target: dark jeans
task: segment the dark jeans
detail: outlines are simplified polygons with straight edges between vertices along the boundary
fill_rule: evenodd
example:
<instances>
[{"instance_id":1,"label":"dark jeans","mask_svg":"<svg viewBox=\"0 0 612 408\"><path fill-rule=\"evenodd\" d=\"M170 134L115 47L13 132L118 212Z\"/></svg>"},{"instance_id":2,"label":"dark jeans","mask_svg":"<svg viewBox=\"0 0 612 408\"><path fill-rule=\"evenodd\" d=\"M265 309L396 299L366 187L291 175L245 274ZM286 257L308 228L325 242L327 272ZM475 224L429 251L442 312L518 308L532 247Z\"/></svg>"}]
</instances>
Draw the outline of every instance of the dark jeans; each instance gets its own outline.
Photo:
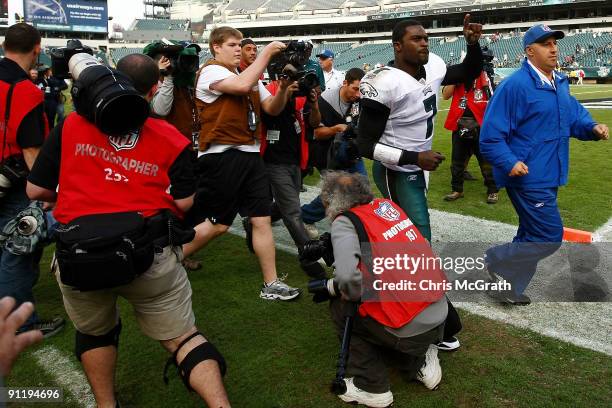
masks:
<instances>
[{"instance_id":1,"label":"dark jeans","mask_svg":"<svg viewBox=\"0 0 612 408\"><path fill-rule=\"evenodd\" d=\"M407 338L400 338L387 331L384 326L368 317L363 318L356 314L353 326L347 370L347 377L354 377L354 384L359 388L372 393L383 393L390 390L387 367L394 366L407 375L412 380L425 361L425 355L430 344L434 344L438 342L441 336L442 327L440 326L420 335ZM330 303L330 312L339 337L343 334L345 318L344 309L345 302L339 299L333 299Z\"/></svg>"},{"instance_id":2,"label":"dark jeans","mask_svg":"<svg viewBox=\"0 0 612 408\"><path fill-rule=\"evenodd\" d=\"M487 188L487 194L497 193L498 191L492 172L492 167L480 153L479 144L479 132L472 138L461 138L458 131L452 132L452 156L451 169L452 179L451 183L452 191L463 192L464 172L471 156L475 155L478 161L484 181L484 184Z\"/></svg>"},{"instance_id":3,"label":"dark jeans","mask_svg":"<svg viewBox=\"0 0 612 408\"><path fill-rule=\"evenodd\" d=\"M276 207L279 211L285 225L297 247L300 249L309 238L302 221L299 196L301 184L301 172L299 166L295 165L290 165L265 163L266 170L268 175Z\"/></svg>"},{"instance_id":4,"label":"dark jeans","mask_svg":"<svg viewBox=\"0 0 612 408\"><path fill-rule=\"evenodd\" d=\"M15 298L17 308L20 304L28 301L34 303L33 288L37 281L39 276L38 262L41 254L40 251L27 255L15 255L1 248L0 249L0 298L7 296ZM18 213L26 208L30 202L25 193L25 189L21 188L10 192L4 197L0 199L0 228L4 228L7 222L14 218ZM38 321L38 317L35 311L28 319L24 325L27 326Z\"/></svg>"}]
</instances>

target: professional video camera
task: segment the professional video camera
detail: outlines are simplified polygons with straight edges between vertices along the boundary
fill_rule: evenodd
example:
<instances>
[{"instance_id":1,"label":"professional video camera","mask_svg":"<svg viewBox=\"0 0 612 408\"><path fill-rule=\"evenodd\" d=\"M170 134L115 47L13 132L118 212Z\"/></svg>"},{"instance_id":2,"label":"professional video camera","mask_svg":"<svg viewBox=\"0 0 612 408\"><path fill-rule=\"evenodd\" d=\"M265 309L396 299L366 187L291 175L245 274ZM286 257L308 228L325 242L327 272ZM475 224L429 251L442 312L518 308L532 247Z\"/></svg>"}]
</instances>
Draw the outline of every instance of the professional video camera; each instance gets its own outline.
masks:
<instances>
[{"instance_id":1,"label":"professional video camera","mask_svg":"<svg viewBox=\"0 0 612 408\"><path fill-rule=\"evenodd\" d=\"M492 62L494 58L493 51L487 47L482 47L483 63L483 69L486 73L492 86L494 86L494 75L495 77L494 67Z\"/></svg>"},{"instance_id":2,"label":"professional video camera","mask_svg":"<svg viewBox=\"0 0 612 408\"><path fill-rule=\"evenodd\" d=\"M306 96L310 94L310 91L320 85L319 80L314 70L305 70L305 66L308 61L309 55L312 49L312 45L307 42L294 40L288 43L286 49L271 60L267 69L271 80L276 80L282 78L287 78L293 81L297 81L299 89L293 96Z\"/></svg>"},{"instance_id":3,"label":"professional video camera","mask_svg":"<svg viewBox=\"0 0 612 408\"><path fill-rule=\"evenodd\" d=\"M93 123L105 134L117 136L127 134L140 128L149 115L149 104L137 91L128 77L114 69L100 63L93 55L92 49L73 39L68 41L66 47L53 49L51 53L53 75L61 79L72 78L74 82L71 92L75 109L78 113Z\"/></svg>"},{"instance_id":4,"label":"professional video camera","mask_svg":"<svg viewBox=\"0 0 612 408\"><path fill-rule=\"evenodd\" d=\"M156 41L146 46L142 53L155 59L160 54L170 59L170 67L160 71L160 75L179 75L182 73L194 73L198 70L199 64L199 54L201 50L199 45L191 43L185 43L173 42L164 39L160 41Z\"/></svg>"}]
</instances>

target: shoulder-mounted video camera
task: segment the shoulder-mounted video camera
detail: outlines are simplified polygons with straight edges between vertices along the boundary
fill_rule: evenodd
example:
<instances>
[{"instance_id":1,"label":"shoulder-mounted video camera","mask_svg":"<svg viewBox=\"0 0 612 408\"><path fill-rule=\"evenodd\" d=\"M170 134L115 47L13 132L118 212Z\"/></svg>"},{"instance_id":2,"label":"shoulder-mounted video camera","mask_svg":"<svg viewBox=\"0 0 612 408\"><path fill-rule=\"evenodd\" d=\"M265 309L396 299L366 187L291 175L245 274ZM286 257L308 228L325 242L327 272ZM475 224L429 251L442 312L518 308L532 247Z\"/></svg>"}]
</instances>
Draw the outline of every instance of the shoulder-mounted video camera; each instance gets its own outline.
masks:
<instances>
[{"instance_id":1,"label":"shoulder-mounted video camera","mask_svg":"<svg viewBox=\"0 0 612 408\"><path fill-rule=\"evenodd\" d=\"M487 47L483 47L482 49L483 61L483 69L487 74L491 83L493 84L493 79L495 75L494 68L492 61L493 61L494 57L493 51Z\"/></svg>"},{"instance_id":2,"label":"shoulder-mounted video camera","mask_svg":"<svg viewBox=\"0 0 612 408\"><path fill-rule=\"evenodd\" d=\"M72 78L74 82L71 92L75 109L78 113L94 124L102 132L108 135L124 135L138 129L142 126L149 115L149 104L144 98L134 87L131 80L126 75L99 62L93 55L93 50L89 47L83 45L78 39L68 40L66 47L51 50L52 69L54 76L63 79Z\"/></svg>"},{"instance_id":3,"label":"shoulder-mounted video camera","mask_svg":"<svg viewBox=\"0 0 612 408\"><path fill-rule=\"evenodd\" d=\"M148 45L144 48L143 53L155 59L160 55L164 56L170 60L170 67L159 72L162 76L171 75L179 75L183 73L191 74L197 72L199 65L199 54L201 50L200 45L193 43L186 43L171 42L167 40L156 41Z\"/></svg>"},{"instance_id":4,"label":"shoulder-mounted video camera","mask_svg":"<svg viewBox=\"0 0 612 408\"><path fill-rule=\"evenodd\" d=\"M293 40L288 43L286 49L272 59L267 68L271 80L277 80L283 78L298 82L299 90L292 95L296 96L308 96L313 89L320 85L319 80L314 70L305 70L305 66L308 60L313 47L309 42Z\"/></svg>"}]
</instances>

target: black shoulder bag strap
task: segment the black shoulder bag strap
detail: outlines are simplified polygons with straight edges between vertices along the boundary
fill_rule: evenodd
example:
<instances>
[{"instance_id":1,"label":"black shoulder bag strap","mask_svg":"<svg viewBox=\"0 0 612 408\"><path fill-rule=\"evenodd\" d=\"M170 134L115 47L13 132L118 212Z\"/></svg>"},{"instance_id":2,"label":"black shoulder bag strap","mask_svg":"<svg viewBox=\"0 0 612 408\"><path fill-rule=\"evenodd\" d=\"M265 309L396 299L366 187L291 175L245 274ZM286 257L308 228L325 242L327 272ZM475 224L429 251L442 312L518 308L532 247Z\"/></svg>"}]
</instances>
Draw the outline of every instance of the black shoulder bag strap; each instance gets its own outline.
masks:
<instances>
[{"instance_id":1,"label":"black shoulder bag strap","mask_svg":"<svg viewBox=\"0 0 612 408\"><path fill-rule=\"evenodd\" d=\"M371 244L364 226L359 217L355 214L349 210L342 213L340 215L346 216L352 223L356 231L360 244L362 255L362 261L366 266L368 271L372 271L373 264Z\"/></svg>"}]
</instances>

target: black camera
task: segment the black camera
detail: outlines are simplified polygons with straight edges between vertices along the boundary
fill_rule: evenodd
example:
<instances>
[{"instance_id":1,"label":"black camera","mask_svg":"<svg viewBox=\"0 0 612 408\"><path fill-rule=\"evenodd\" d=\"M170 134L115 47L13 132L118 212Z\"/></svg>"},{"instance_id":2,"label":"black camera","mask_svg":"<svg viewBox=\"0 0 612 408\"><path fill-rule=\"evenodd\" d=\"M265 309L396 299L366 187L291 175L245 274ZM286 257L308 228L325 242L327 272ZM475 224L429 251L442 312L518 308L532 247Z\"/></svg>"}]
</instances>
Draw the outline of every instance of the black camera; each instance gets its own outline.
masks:
<instances>
[{"instance_id":1,"label":"black camera","mask_svg":"<svg viewBox=\"0 0 612 408\"><path fill-rule=\"evenodd\" d=\"M14 155L8 157L0 166L0 198L2 198L14 187L24 184L29 172L28 168L22 155Z\"/></svg>"},{"instance_id":2,"label":"black camera","mask_svg":"<svg viewBox=\"0 0 612 408\"><path fill-rule=\"evenodd\" d=\"M310 240L306 242L300 252L299 257L300 261L306 261L315 262L322 258L327 266L332 266L334 262L333 248L331 238L331 234L327 232L323 234L317 239Z\"/></svg>"},{"instance_id":3,"label":"black camera","mask_svg":"<svg viewBox=\"0 0 612 408\"><path fill-rule=\"evenodd\" d=\"M192 74L198 70L199 64L199 54L201 50L200 46L196 44L169 43L161 41L155 41L143 49L143 53L155 59L160 55L164 56L170 60L170 66L166 69L159 71L162 76L171 75L179 75L183 73Z\"/></svg>"},{"instance_id":4,"label":"black camera","mask_svg":"<svg viewBox=\"0 0 612 408\"><path fill-rule=\"evenodd\" d=\"M489 78L490 82L493 87L494 84L494 75L495 77L494 67L492 62L494 58L493 51L487 47L483 47L482 51L483 59L483 69L486 73Z\"/></svg>"},{"instance_id":5,"label":"black camera","mask_svg":"<svg viewBox=\"0 0 612 408\"><path fill-rule=\"evenodd\" d=\"M86 118L105 134L116 136L125 135L140 128L149 115L149 104L134 87L131 80L126 75L99 62L93 55L92 49L84 45L78 40L68 40L66 48L57 48L51 51L52 67L55 76L61 78L72 78L74 82L71 92L76 112Z\"/></svg>"},{"instance_id":6,"label":"black camera","mask_svg":"<svg viewBox=\"0 0 612 408\"><path fill-rule=\"evenodd\" d=\"M293 96L308 96L313 89L320 85L319 79L314 70L305 70L305 66L312 50L312 45L306 42L293 40L288 43L286 49L272 59L267 68L270 79L275 80L282 78L286 78L298 82L299 90Z\"/></svg>"}]
</instances>

